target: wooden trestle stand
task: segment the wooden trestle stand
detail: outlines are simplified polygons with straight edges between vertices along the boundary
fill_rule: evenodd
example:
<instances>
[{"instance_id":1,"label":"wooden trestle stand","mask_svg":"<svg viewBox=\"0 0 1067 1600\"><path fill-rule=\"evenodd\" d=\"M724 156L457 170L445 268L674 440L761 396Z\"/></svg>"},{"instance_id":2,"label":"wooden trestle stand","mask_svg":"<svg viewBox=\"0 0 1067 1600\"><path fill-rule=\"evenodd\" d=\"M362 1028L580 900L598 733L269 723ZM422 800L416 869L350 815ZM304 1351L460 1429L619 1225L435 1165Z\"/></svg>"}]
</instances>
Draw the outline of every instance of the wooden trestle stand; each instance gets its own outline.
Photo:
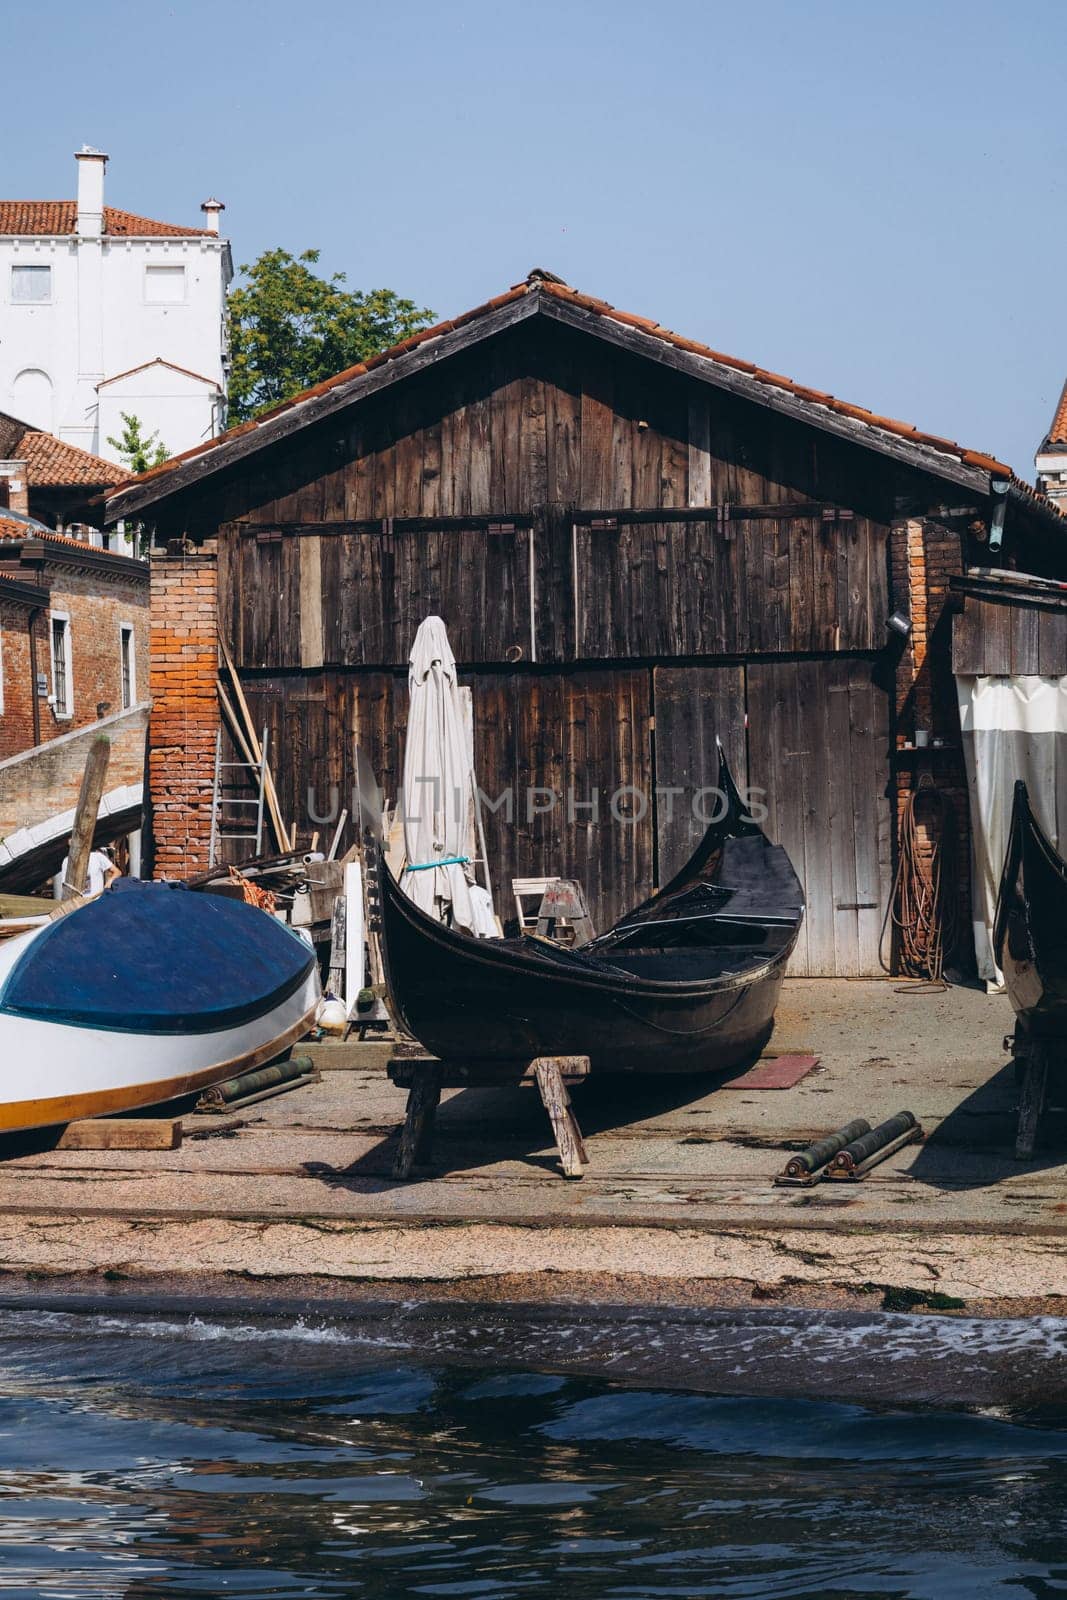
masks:
<instances>
[{"instance_id":1,"label":"wooden trestle stand","mask_svg":"<svg viewBox=\"0 0 1067 1600\"><path fill-rule=\"evenodd\" d=\"M581 1179L589 1160L566 1087L589 1076L589 1057L579 1056L538 1057L528 1064L483 1062L469 1064L442 1060L415 1050L409 1054L399 1053L388 1063L388 1076L395 1085L408 1089L407 1112L393 1169L394 1178L409 1181L416 1165L430 1164L435 1118L442 1091L447 1088L497 1087L536 1083L552 1127L564 1176Z\"/></svg>"}]
</instances>

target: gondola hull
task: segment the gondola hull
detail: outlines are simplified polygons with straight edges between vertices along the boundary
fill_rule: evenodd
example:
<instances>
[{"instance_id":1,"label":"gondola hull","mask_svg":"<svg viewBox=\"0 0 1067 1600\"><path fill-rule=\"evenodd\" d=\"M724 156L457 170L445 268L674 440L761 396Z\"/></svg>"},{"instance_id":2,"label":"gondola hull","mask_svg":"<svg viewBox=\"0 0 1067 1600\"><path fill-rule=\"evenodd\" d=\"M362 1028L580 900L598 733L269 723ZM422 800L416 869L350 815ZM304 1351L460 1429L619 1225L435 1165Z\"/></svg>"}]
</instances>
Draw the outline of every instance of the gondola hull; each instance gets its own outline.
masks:
<instances>
[{"instance_id":1,"label":"gondola hull","mask_svg":"<svg viewBox=\"0 0 1067 1600\"><path fill-rule=\"evenodd\" d=\"M321 990L312 950L261 910L167 886L124 882L60 920L0 945L0 1132L20 1131L152 1106L196 1092L276 1057L311 1028Z\"/></svg>"},{"instance_id":2,"label":"gondola hull","mask_svg":"<svg viewBox=\"0 0 1067 1600\"><path fill-rule=\"evenodd\" d=\"M1067 864L1056 852L1035 819L1024 782L1015 785L1011 828L999 893L994 929L994 950L1022 1031L1033 1036L1067 1038Z\"/></svg>"},{"instance_id":3,"label":"gondola hull","mask_svg":"<svg viewBox=\"0 0 1067 1600\"><path fill-rule=\"evenodd\" d=\"M691 1074L721 1072L753 1058L769 1037L783 977L803 916L803 896L787 855L741 817L740 803L724 768L731 805L725 822L712 829L692 861L666 888L585 949L568 952L539 939L485 940L459 933L424 914L408 898L379 853L379 872L386 974L393 1006L406 1027L427 1050L444 1059L503 1064L526 1063L540 1055L588 1055L593 1073Z\"/></svg>"}]
</instances>

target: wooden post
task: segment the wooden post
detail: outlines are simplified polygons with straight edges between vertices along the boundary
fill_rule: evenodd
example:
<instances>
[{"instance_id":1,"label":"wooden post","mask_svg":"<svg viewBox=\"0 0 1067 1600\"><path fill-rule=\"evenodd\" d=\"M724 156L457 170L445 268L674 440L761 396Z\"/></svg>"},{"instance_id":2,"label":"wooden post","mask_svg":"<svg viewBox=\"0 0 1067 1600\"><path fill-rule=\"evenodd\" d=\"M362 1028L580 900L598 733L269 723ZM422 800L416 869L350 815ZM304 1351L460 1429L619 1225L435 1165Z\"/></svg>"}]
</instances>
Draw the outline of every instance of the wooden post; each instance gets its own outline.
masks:
<instances>
[{"instance_id":1,"label":"wooden post","mask_svg":"<svg viewBox=\"0 0 1067 1600\"><path fill-rule=\"evenodd\" d=\"M1047 1045L1034 1039L1029 1045L1024 1066L1015 1149L1015 1159L1028 1160L1033 1156L1040 1124L1046 1101L1048 1070Z\"/></svg>"},{"instance_id":2,"label":"wooden post","mask_svg":"<svg viewBox=\"0 0 1067 1600\"><path fill-rule=\"evenodd\" d=\"M575 1117L562 1074L571 1058L563 1057L541 1057L532 1063L541 1097L553 1128L563 1172L566 1177L582 1178L588 1158L579 1126Z\"/></svg>"},{"instance_id":3,"label":"wooden post","mask_svg":"<svg viewBox=\"0 0 1067 1600\"><path fill-rule=\"evenodd\" d=\"M100 735L93 741L86 763L70 839L67 868L62 888L61 899L65 901L77 898L83 894L100 804L103 796L111 748L110 739L105 735Z\"/></svg>"},{"instance_id":4,"label":"wooden post","mask_svg":"<svg viewBox=\"0 0 1067 1600\"><path fill-rule=\"evenodd\" d=\"M417 1161L428 1162L431 1156L434 1122L441 1096L443 1073L441 1063L435 1062L420 1063L408 1094L406 1118L393 1168L393 1177L402 1180L408 1180Z\"/></svg>"}]
</instances>

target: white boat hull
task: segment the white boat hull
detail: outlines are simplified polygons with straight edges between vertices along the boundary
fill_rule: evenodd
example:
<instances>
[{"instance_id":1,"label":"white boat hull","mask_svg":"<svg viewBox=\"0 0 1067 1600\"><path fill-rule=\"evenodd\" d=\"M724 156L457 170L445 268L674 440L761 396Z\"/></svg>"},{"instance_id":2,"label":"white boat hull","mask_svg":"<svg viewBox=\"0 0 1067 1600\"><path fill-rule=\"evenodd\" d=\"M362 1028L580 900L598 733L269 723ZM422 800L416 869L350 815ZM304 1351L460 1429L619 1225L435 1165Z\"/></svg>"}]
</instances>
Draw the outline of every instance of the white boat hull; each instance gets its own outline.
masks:
<instances>
[{"instance_id":1,"label":"white boat hull","mask_svg":"<svg viewBox=\"0 0 1067 1600\"><path fill-rule=\"evenodd\" d=\"M306 1034L313 1024L320 994L317 971L311 971L302 985L267 1013L233 1027L213 1032L173 1034L118 1032L12 1015L0 1015L0 1133L34 1129L156 1105L198 1091L272 1059ZM0 986L25 950L45 930L38 929L0 944Z\"/></svg>"}]
</instances>

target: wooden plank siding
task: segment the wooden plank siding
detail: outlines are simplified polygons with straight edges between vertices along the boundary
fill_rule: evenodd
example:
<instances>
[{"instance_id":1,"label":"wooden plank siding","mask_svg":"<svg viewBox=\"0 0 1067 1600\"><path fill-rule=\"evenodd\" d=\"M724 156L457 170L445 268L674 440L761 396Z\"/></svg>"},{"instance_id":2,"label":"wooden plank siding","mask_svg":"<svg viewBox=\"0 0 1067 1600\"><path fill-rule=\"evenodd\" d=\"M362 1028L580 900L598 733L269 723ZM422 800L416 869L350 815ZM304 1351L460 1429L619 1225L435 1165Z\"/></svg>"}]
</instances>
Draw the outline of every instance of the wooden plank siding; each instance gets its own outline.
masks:
<instances>
[{"instance_id":1,"label":"wooden plank siding","mask_svg":"<svg viewBox=\"0 0 1067 1600\"><path fill-rule=\"evenodd\" d=\"M749 782L765 790L766 832L787 848L807 895L807 916L791 971L801 974L851 976L877 974L880 931L891 887L888 696L874 683L869 660L833 659L750 663L746 666Z\"/></svg>"},{"instance_id":2,"label":"wooden plank siding","mask_svg":"<svg viewBox=\"0 0 1067 1600\"><path fill-rule=\"evenodd\" d=\"M511 877L560 872L580 879L600 929L672 873L700 836L690 800L666 814L655 785L699 788L716 781L715 733L724 737L737 778L768 789L771 819L806 885L810 910L796 971L876 972L877 923L889 889L888 704L871 679L890 607L888 542L900 467L863 449L557 324L521 325L299 433L187 495L170 512L186 529L219 532L219 622L240 666L256 725L268 724L283 810L305 843L337 790L339 806L350 805L355 741L366 749L388 797L397 795L407 712L406 660L420 620L441 614L474 701L477 778L493 802L511 787L513 811L486 809L487 845L502 912Z\"/></svg>"},{"instance_id":3,"label":"wooden plank siding","mask_svg":"<svg viewBox=\"0 0 1067 1600\"><path fill-rule=\"evenodd\" d=\"M955 674L981 676L1015 675L1060 676L1067 672L1067 603L1052 596L1040 597L1007 593L997 596L967 592L963 609L953 619L952 664Z\"/></svg>"}]
</instances>

